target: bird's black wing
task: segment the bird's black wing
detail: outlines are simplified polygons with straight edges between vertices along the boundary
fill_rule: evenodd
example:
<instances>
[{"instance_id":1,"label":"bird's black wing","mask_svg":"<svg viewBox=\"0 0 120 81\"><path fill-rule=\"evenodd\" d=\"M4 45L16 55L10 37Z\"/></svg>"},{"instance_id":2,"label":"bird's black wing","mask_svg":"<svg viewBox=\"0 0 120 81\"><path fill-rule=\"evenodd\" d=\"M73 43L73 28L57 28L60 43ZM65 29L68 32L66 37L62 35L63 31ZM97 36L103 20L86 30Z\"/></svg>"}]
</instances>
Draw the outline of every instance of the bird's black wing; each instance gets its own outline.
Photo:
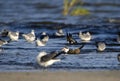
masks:
<instances>
[{"instance_id":1,"label":"bird's black wing","mask_svg":"<svg viewBox=\"0 0 120 81\"><path fill-rule=\"evenodd\" d=\"M51 59L54 59L60 55L66 53L62 51L58 53Z\"/></svg>"},{"instance_id":2,"label":"bird's black wing","mask_svg":"<svg viewBox=\"0 0 120 81\"><path fill-rule=\"evenodd\" d=\"M46 55L42 57L41 58L41 62L45 62L50 60L54 58L57 54L54 50L52 53L51 51L51 53Z\"/></svg>"},{"instance_id":3,"label":"bird's black wing","mask_svg":"<svg viewBox=\"0 0 120 81\"><path fill-rule=\"evenodd\" d=\"M85 44L84 43L78 48L81 49L83 48Z\"/></svg>"}]
</instances>

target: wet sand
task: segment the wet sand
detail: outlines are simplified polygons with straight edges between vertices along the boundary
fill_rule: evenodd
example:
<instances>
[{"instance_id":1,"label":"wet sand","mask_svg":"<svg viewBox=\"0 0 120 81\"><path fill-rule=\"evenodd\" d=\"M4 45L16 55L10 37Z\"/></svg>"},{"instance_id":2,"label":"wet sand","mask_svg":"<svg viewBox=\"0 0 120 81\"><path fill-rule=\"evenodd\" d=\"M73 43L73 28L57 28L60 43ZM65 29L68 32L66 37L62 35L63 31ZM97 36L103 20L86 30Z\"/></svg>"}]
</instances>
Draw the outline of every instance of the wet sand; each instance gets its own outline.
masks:
<instances>
[{"instance_id":1,"label":"wet sand","mask_svg":"<svg viewBox=\"0 0 120 81\"><path fill-rule=\"evenodd\" d=\"M0 72L0 81L120 81L120 71L87 71L71 72L66 72L62 71L56 72L43 71L41 72Z\"/></svg>"}]
</instances>

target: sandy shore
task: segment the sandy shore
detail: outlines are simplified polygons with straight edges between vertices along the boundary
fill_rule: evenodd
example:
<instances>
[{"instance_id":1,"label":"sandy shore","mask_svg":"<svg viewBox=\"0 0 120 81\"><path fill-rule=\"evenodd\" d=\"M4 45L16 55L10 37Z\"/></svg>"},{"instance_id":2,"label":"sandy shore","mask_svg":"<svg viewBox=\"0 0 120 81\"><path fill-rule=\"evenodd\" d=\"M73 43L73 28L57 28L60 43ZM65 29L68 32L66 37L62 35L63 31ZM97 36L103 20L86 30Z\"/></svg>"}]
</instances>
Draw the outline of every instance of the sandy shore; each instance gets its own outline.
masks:
<instances>
[{"instance_id":1,"label":"sandy shore","mask_svg":"<svg viewBox=\"0 0 120 81\"><path fill-rule=\"evenodd\" d=\"M0 72L0 81L120 81L120 71L87 71L71 72L62 72L64 71L58 72L50 72L46 71L44 72Z\"/></svg>"}]
</instances>

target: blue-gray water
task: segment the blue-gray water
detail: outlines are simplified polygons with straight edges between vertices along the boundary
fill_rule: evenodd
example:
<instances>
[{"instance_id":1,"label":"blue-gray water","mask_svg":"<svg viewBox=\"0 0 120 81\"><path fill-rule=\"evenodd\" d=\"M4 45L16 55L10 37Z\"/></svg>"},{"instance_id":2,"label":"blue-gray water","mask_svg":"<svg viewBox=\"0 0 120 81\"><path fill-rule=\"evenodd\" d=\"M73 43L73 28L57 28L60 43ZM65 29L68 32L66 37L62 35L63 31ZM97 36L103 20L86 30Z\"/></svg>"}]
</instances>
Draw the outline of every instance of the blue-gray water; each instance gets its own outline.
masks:
<instances>
[{"instance_id":1,"label":"blue-gray water","mask_svg":"<svg viewBox=\"0 0 120 81\"><path fill-rule=\"evenodd\" d=\"M81 42L77 34L79 31L90 31L92 35L92 40L88 43L85 46L81 51L82 52L78 55L62 55L58 58L62 59L62 61L54 64L48 68L46 69L51 70L69 70L75 71L78 70L120 70L120 64L117 59L117 56L120 52L120 44L116 41L117 33L120 32L120 19L119 21L120 13L120 1L118 0L84 0L85 2L84 6L82 7L86 8L92 12L89 16L64 16L62 15L63 5L63 1L61 0L50 0L52 1L46 0L0 0L0 30L7 29L13 31L20 31L20 33L27 33L31 31L31 29L34 29L37 36L40 32L44 31L50 34L51 35L58 29L56 28L62 27L63 31L73 33L73 37L80 43L81 43ZM10 42L10 43L3 46L1 47L5 49L0 54L0 71L9 71L13 70L17 71L21 70L26 71L43 70L43 68L38 66L36 62L36 56L37 56L39 52L43 51L50 52L54 50L60 51L62 47L63 47L67 45L66 39L65 37L61 38L50 38L46 46L42 47L37 47L35 46L35 42L31 43L27 43L20 35L20 38L18 42ZM105 41L107 45L106 51L102 52L97 52L96 50L95 41ZM79 45L69 45L70 48L76 48L80 46L80 44ZM110 19L114 19L115 21L110 22ZM5 38L1 37L1 38L6 39L8 38Z\"/></svg>"}]
</instances>

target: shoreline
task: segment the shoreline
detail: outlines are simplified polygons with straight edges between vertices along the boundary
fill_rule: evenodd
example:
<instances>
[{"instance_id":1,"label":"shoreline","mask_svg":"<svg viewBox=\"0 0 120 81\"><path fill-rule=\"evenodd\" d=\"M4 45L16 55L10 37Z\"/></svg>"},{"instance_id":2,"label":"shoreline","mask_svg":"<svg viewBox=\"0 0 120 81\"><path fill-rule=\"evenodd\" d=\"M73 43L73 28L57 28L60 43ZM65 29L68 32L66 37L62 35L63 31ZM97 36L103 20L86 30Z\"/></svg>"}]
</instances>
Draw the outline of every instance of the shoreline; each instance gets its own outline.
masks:
<instances>
[{"instance_id":1,"label":"shoreline","mask_svg":"<svg viewBox=\"0 0 120 81\"><path fill-rule=\"evenodd\" d=\"M114 71L85 71L73 72L69 71L71 72L65 71L57 71L53 72L49 71L33 72L0 72L0 80L3 81L18 81L16 80L21 81L59 81L57 80L64 81L120 81L120 71L112 70Z\"/></svg>"}]
</instances>

